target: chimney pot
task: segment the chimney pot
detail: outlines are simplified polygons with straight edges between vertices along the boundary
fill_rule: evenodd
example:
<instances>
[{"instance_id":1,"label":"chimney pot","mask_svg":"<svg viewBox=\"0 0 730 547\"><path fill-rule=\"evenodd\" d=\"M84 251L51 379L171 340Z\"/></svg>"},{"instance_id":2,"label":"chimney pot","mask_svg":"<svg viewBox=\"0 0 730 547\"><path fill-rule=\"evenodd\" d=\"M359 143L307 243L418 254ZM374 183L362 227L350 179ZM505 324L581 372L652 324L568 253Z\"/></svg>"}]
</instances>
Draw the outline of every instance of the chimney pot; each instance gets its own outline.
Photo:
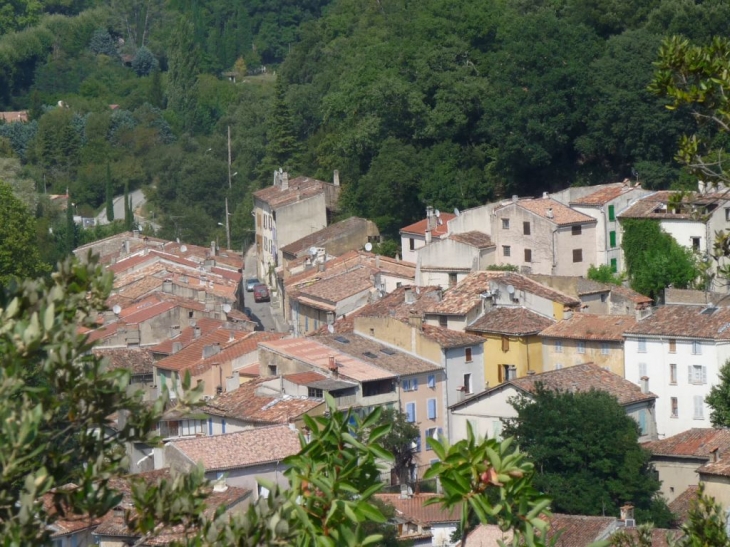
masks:
<instances>
[{"instance_id":1,"label":"chimney pot","mask_svg":"<svg viewBox=\"0 0 730 547\"><path fill-rule=\"evenodd\" d=\"M333 182L334 186L340 186L340 181L339 172L338 170L334 170L333 177Z\"/></svg>"},{"instance_id":2,"label":"chimney pot","mask_svg":"<svg viewBox=\"0 0 730 547\"><path fill-rule=\"evenodd\" d=\"M643 394L645 394L649 392L649 378L648 376L645 376L641 377L641 390Z\"/></svg>"},{"instance_id":3,"label":"chimney pot","mask_svg":"<svg viewBox=\"0 0 730 547\"><path fill-rule=\"evenodd\" d=\"M518 201L519 197L518 195L512 195L512 202L515 203Z\"/></svg>"},{"instance_id":4,"label":"chimney pot","mask_svg":"<svg viewBox=\"0 0 730 547\"><path fill-rule=\"evenodd\" d=\"M289 186L289 181L288 172L282 172L281 175L281 189L284 190L288 190Z\"/></svg>"},{"instance_id":5,"label":"chimney pot","mask_svg":"<svg viewBox=\"0 0 730 547\"><path fill-rule=\"evenodd\" d=\"M201 329L199 326L195 326L194 329L194 338L196 339L200 337L201 335Z\"/></svg>"},{"instance_id":6,"label":"chimney pot","mask_svg":"<svg viewBox=\"0 0 730 547\"><path fill-rule=\"evenodd\" d=\"M543 192L543 197L544 199L548 199L549 197L549 193L547 192Z\"/></svg>"},{"instance_id":7,"label":"chimney pot","mask_svg":"<svg viewBox=\"0 0 730 547\"><path fill-rule=\"evenodd\" d=\"M546 212L546 217L550 219L554 218L553 208L549 207Z\"/></svg>"}]
</instances>

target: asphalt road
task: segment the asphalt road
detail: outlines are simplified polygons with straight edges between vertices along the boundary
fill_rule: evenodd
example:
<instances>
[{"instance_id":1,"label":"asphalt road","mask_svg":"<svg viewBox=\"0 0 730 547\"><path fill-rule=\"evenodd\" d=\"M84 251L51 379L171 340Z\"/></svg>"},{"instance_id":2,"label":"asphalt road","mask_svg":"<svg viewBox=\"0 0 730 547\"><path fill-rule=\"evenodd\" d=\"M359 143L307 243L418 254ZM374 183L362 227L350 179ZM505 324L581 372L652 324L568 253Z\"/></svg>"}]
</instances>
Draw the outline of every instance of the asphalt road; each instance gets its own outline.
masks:
<instances>
[{"instance_id":1,"label":"asphalt road","mask_svg":"<svg viewBox=\"0 0 730 547\"><path fill-rule=\"evenodd\" d=\"M269 331L288 332L288 326L286 325L280 312L276 312L272 311L270 302L264 302L256 303L254 300L253 292L245 292L245 308L251 319L258 323L258 329ZM246 265L244 271L244 280L251 278L256 277L256 270L255 266L256 260L256 254L249 252L246 257Z\"/></svg>"},{"instance_id":2,"label":"asphalt road","mask_svg":"<svg viewBox=\"0 0 730 547\"><path fill-rule=\"evenodd\" d=\"M114 218L117 219L124 219L125 208L124 207L124 195L113 198ZM135 190L128 195L131 197L133 210L137 209L146 203L146 199L142 190ZM96 224L107 224L109 223L106 212L106 207L104 207L101 212L96 218Z\"/></svg>"}]
</instances>

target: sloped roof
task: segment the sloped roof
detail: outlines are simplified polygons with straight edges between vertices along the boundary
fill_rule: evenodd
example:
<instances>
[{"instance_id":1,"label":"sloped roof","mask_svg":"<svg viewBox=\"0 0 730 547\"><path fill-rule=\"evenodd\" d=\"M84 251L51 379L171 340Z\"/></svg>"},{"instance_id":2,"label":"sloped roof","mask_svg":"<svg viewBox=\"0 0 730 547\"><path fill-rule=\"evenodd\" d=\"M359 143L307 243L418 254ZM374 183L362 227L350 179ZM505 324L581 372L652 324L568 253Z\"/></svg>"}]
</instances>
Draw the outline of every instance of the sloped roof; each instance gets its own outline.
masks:
<instances>
[{"instance_id":1,"label":"sloped roof","mask_svg":"<svg viewBox=\"0 0 730 547\"><path fill-rule=\"evenodd\" d=\"M456 215L451 213L441 213L439 218L442 223L435 226L431 231L433 238L440 238L447 234L448 234L448 221L454 219ZM400 229L400 234L406 234L425 235L428 224L428 219L424 219Z\"/></svg>"},{"instance_id":2,"label":"sloped roof","mask_svg":"<svg viewBox=\"0 0 730 547\"><path fill-rule=\"evenodd\" d=\"M690 485L678 496L673 501L668 504L669 509L675 517L675 519L679 524L683 523L687 520L691 505L697 498L699 490L698 485Z\"/></svg>"},{"instance_id":3,"label":"sloped roof","mask_svg":"<svg viewBox=\"0 0 730 547\"><path fill-rule=\"evenodd\" d=\"M332 224L320 230L288 244L280 249L284 253L297 256L308 251L312 247L322 247L331 241L349 233L357 232L363 230L367 230L373 222L359 217L351 217L344 220Z\"/></svg>"},{"instance_id":4,"label":"sloped roof","mask_svg":"<svg viewBox=\"0 0 730 547\"><path fill-rule=\"evenodd\" d=\"M326 182L308 177L301 176L289 180L287 190L278 185L273 185L254 192L254 197L266 203L273 209L293 204L310 198L317 195L324 193Z\"/></svg>"},{"instance_id":5,"label":"sloped roof","mask_svg":"<svg viewBox=\"0 0 730 547\"><path fill-rule=\"evenodd\" d=\"M547 328L548 329L554 324L554 320L522 307L496 307L489 310L471 324L467 326L466 330L472 332L495 333L509 335L529 335L536 334Z\"/></svg>"},{"instance_id":6,"label":"sloped roof","mask_svg":"<svg viewBox=\"0 0 730 547\"><path fill-rule=\"evenodd\" d=\"M636 201L635 203L618 215L619 219L629 218L685 220L692 220L692 215L688 212L676 213L670 210L667 206L672 195L680 193L677 191L658 191ZM689 209L690 201L684 200L687 209ZM698 218L697 222L702 222Z\"/></svg>"},{"instance_id":7,"label":"sloped roof","mask_svg":"<svg viewBox=\"0 0 730 547\"><path fill-rule=\"evenodd\" d=\"M359 266L353 269L313 283L299 289L299 293L291 298L298 299L300 295L321 299L327 302L336 303L351 296L374 288L374 284L371 278L371 273L370 269L362 266Z\"/></svg>"},{"instance_id":8,"label":"sloped roof","mask_svg":"<svg viewBox=\"0 0 730 547\"><path fill-rule=\"evenodd\" d=\"M604 205L610 201L630 192L634 190L634 187L628 185L625 183L621 182L611 184L601 185L601 187L594 192L571 201L569 205L586 206L599 206Z\"/></svg>"},{"instance_id":9,"label":"sloped roof","mask_svg":"<svg viewBox=\"0 0 730 547\"><path fill-rule=\"evenodd\" d=\"M656 309L651 315L639 321L631 328L626 330L626 334L635 335L671 336L679 338L686 338L720 340L730 340L730 307L717 307L714 311L698 306L672 305L666 305Z\"/></svg>"},{"instance_id":10,"label":"sloped roof","mask_svg":"<svg viewBox=\"0 0 730 547\"><path fill-rule=\"evenodd\" d=\"M153 370L154 360L152 353L149 349L133 348L110 348L108 349L94 349L93 353L100 357L106 358L109 370L124 369L128 369L134 374L140 375L145 374L152 374Z\"/></svg>"},{"instance_id":11,"label":"sloped roof","mask_svg":"<svg viewBox=\"0 0 730 547\"><path fill-rule=\"evenodd\" d=\"M484 339L480 336L467 332L462 332L438 326L423 324L420 331L423 336L429 339L445 349L453 348L476 345L480 345L484 343Z\"/></svg>"},{"instance_id":12,"label":"sloped roof","mask_svg":"<svg viewBox=\"0 0 730 547\"><path fill-rule=\"evenodd\" d=\"M206 334L212 331L223 327L225 323L220 320L212 318L201 318L196 321L195 326L190 326L182 329L179 335L173 338L169 338L156 345L149 348L150 352L162 354L172 354L173 348L173 344L178 343L182 345L181 349L185 347L195 340L195 332L196 326L199 330L201 335Z\"/></svg>"},{"instance_id":13,"label":"sloped roof","mask_svg":"<svg viewBox=\"0 0 730 547\"><path fill-rule=\"evenodd\" d=\"M586 547L592 543L607 536L609 531L615 529L616 517L572 515L560 514L556 513L549 517L549 528L546 535L548 541L557 536L555 547Z\"/></svg>"},{"instance_id":14,"label":"sloped roof","mask_svg":"<svg viewBox=\"0 0 730 547\"><path fill-rule=\"evenodd\" d=\"M438 494L424 493L419 493L407 498L402 498L400 494L390 493L377 493L375 497L387 504L393 506L396 512L396 517L411 522L427 525L438 523L460 522L461 516L461 505L457 505L451 509L445 509L439 504L425 505L426 501L434 499Z\"/></svg>"},{"instance_id":15,"label":"sloped roof","mask_svg":"<svg viewBox=\"0 0 730 547\"><path fill-rule=\"evenodd\" d=\"M586 340L607 341L623 341L623 333L636 324L635 316L621 315L598 315L582 313L574 313L572 318L560 321L544 329L539 335L545 337Z\"/></svg>"},{"instance_id":16,"label":"sloped roof","mask_svg":"<svg viewBox=\"0 0 730 547\"><path fill-rule=\"evenodd\" d=\"M221 471L230 469L243 468L281 460L291 455L297 454L301 448L298 432L287 425L277 425L273 426L262 427L229 434L182 439L169 443L194 463L202 463L206 471Z\"/></svg>"},{"instance_id":17,"label":"sloped roof","mask_svg":"<svg viewBox=\"0 0 730 547\"><path fill-rule=\"evenodd\" d=\"M516 202L511 202L495 210L495 212L514 206L524 209L558 226L565 226L575 224L582 224L597 223L596 219L575 210L551 198L536 198L532 199L521 199Z\"/></svg>"},{"instance_id":18,"label":"sloped roof","mask_svg":"<svg viewBox=\"0 0 730 547\"><path fill-rule=\"evenodd\" d=\"M721 454L730 449L730 429L704 428L694 428L663 439L644 443L641 445L655 456L672 456L708 459L713 449L718 448Z\"/></svg>"},{"instance_id":19,"label":"sloped roof","mask_svg":"<svg viewBox=\"0 0 730 547\"><path fill-rule=\"evenodd\" d=\"M480 249L495 247L495 243L491 239L489 235L480 231L469 231L467 232L451 234L448 238L455 241Z\"/></svg>"}]
</instances>

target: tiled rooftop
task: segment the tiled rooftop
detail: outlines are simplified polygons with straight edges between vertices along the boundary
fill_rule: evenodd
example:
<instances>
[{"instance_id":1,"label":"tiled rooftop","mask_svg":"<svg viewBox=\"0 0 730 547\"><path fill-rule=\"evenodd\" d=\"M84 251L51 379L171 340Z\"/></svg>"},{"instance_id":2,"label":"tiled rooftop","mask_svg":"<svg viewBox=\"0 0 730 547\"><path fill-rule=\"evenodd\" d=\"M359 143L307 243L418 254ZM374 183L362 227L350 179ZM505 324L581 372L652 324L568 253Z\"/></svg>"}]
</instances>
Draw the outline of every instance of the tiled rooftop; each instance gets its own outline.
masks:
<instances>
[{"instance_id":1,"label":"tiled rooftop","mask_svg":"<svg viewBox=\"0 0 730 547\"><path fill-rule=\"evenodd\" d=\"M539 335L547 337L586 340L609 341L623 341L623 333L628 329L632 328L636 323L635 317L627 315L597 315L582 313L574 313L572 318L560 321L544 329Z\"/></svg>"},{"instance_id":2,"label":"tiled rooftop","mask_svg":"<svg viewBox=\"0 0 730 547\"><path fill-rule=\"evenodd\" d=\"M680 212L675 212L668 207L669 198L677 191L658 191L639 200L618 215L618 219L639 218L662 219L685 220L692 220L693 216L690 212L690 205L691 197L686 200L685 204ZM698 218L697 222L702 222Z\"/></svg>"},{"instance_id":3,"label":"tiled rooftop","mask_svg":"<svg viewBox=\"0 0 730 547\"><path fill-rule=\"evenodd\" d=\"M480 249L494 247L495 245L490 236L485 233L478 231L470 231L466 232L449 235L449 239Z\"/></svg>"},{"instance_id":4,"label":"tiled rooftop","mask_svg":"<svg viewBox=\"0 0 730 547\"><path fill-rule=\"evenodd\" d=\"M211 318L201 318L196 321L195 326L191 326L181 330L180 334L173 338L169 338L158 344L149 348L151 352L158 354L165 354L170 355L173 351L173 344L180 343L182 349L195 340L195 327L198 327L201 335L206 334L214 330L224 327L224 322L220 320Z\"/></svg>"},{"instance_id":5,"label":"tiled rooftop","mask_svg":"<svg viewBox=\"0 0 730 547\"><path fill-rule=\"evenodd\" d=\"M288 189L282 189L281 186L273 185L254 192L254 197L266 203L273 209L292 204L310 198L319 194L324 193L326 182L311 178L301 176L289 180Z\"/></svg>"},{"instance_id":6,"label":"tiled rooftop","mask_svg":"<svg viewBox=\"0 0 730 547\"><path fill-rule=\"evenodd\" d=\"M664 439L643 443L642 446L656 456L672 456L701 458L706 459L710 458L712 450L717 447L722 460L722 455L730 449L730 429L700 428L694 428Z\"/></svg>"},{"instance_id":7,"label":"tiled rooftop","mask_svg":"<svg viewBox=\"0 0 730 547\"><path fill-rule=\"evenodd\" d=\"M372 272L370 268L362 266L358 266L353 269L315 282L299 289L299 294L293 298L298 298L299 295L312 298L321 299L328 302L336 303L344 299L362 292L370 290L374 290L374 284L371 278Z\"/></svg>"},{"instance_id":8,"label":"tiled rooftop","mask_svg":"<svg viewBox=\"0 0 730 547\"><path fill-rule=\"evenodd\" d=\"M558 514L554 514L548 519L550 526L547 533L547 545L553 538L558 537L554 547L586 547L596 541L605 537L607 531L614 528L616 521L616 517L590 516Z\"/></svg>"},{"instance_id":9,"label":"tiled rooftop","mask_svg":"<svg viewBox=\"0 0 730 547\"><path fill-rule=\"evenodd\" d=\"M222 471L232 469L248 467L271 462L279 461L291 455L297 454L301 448L298 432L287 425L278 425L274 426L256 428L239 432L221 435L200 437L175 441L170 444L195 463L202 463L206 471Z\"/></svg>"},{"instance_id":10,"label":"tiled rooftop","mask_svg":"<svg viewBox=\"0 0 730 547\"><path fill-rule=\"evenodd\" d=\"M363 359L359 359L319 342L314 338L294 338L260 343L262 347L272 350L280 354L300 361L328 373L329 356L334 356L338 367L338 375L357 381L367 381L393 378L398 376L382 368L373 365Z\"/></svg>"},{"instance_id":11,"label":"tiled rooftop","mask_svg":"<svg viewBox=\"0 0 730 547\"><path fill-rule=\"evenodd\" d=\"M480 336L465 332L458 331L438 326L423 324L421 328L421 333L427 338L435 342L445 349L476 345L480 345L484 343L484 339Z\"/></svg>"},{"instance_id":12,"label":"tiled rooftop","mask_svg":"<svg viewBox=\"0 0 730 547\"><path fill-rule=\"evenodd\" d=\"M261 379L256 379L245 383L236 389L222 394L207 402L200 410L205 413L260 424L287 424L292 420L323 404L321 400L311 399L304 397L294 397L290 395L278 396L264 396L256 394L257 389L265 381Z\"/></svg>"},{"instance_id":13,"label":"tiled rooftop","mask_svg":"<svg viewBox=\"0 0 730 547\"><path fill-rule=\"evenodd\" d=\"M366 231L369 225L370 221L357 217L351 217L344 220L332 224L320 230L293 242L279 249L284 253L297 256L307 252L312 247L322 247L332 240L338 238L351 232Z\"/></svg>"},{"instance_id":14,"label":"tiled rooftop","mask_svg":"<svg viewBox=\"0 0 730 547\"><path fill-rule=\"evenodd\" d=\"M456 215L449 213L441 213L439 218L442 224L437 224L432 230L432 237L436 238L440 238L447 234L448 234L448 221L454 219ZM428 219L424 219L400 229L400 233L405 235L412 234L424 236L425 235L428 223Z\"/></svg>"},{"instance_id":15,"label":"tiled rooftop","mask_svg":"<svg viewBox=\"0 0 730 547\"><path fill-rule=\"evenodd\" d=\"M577 199L570 202L570 205L601 206L616 198L628 193L630 193L635 188L622 182L620 183L601 185L602 187L594 192Z\"/></svg>"},{"instance_id":16,"label":"tiled rooftop","mask_svg":"<svg viewBox=\"0 0 730 547\"><path fill-rule=\"evenodd\" d=\"M458 505L451 509L445 509L439 504L425 505L425 502L438 496L437 494L425 493L414 494L408 498L401 498L401 494L391 493L379 493L374 496L385 503L394 507L396 511L396 517L412 522L425 525L430 525L438 523L450 523L459 522L461 518L461 505Z\"/></svg>"},{"instance_id":17,"label":"tiled rooftop","mask_svg":"<svg viewBox=\"0 0 730 547\"><path fill-rule=\"evenodd\" d=\"M495 210L497 212L505 208L515 205L541 217L559 226L577 224L588 224L597 222L594 218L579 212L551 198L536 198L534 199L523 199L508 204Z\"/></svg>"},{"instance_id":18,"label":"tiled rooftop","mask_svg":"<svg viewBox=\"0 0 730 547\"><path fill-rule=\"evenodd\" d=\"M145 375L153 373L154 360L152 353L149 349L132 348L115 348L111 349L94 349L93 354L107 359L109 370L123 369L127 369L136 375Z\"/></svg>"},{"instance_id":19,"label":"tiled rooftop","mask_svg":"<svg viewBox=\"0 0 730 547\"><path fill-rule=\"evenodd\" d=\"M651 547L671 547L675 545L677 541L684 535L681 529L665 529L655 528L651 530ZM634 543L632 545L639 545L639 528L629 528L624 530ZM561 547L560 541L555 547Z\"/></svg>"},{"instance_id":20,"label":"tiled rooftop","mask_svg":"<svg viewBox=\"0 0 730 547\"><path fill-rule=\"evenodd\" d=\"M495 307L485 312L486 313L471 324L466 327L468 331L473 332L492 333L510 335L518 335L522 336L536 334L543 330L553 325L554 320L522 307Z\"/></svg>"},{"instance_id":21,"label":"tiled rooftop","mask_svg":"<svg viewBox=\"0 0 730 547\"><path fill-rule=\"evenodd\" d=\"M627 330L625 334L638 335L671 336L679 338L686 338L720 340L730 340L730 307L720 307L712 309L708 309L702 306L667 305L658 308L649 316L637 322L635 326Z\"/></svg>"},{"instance_id":22,"label":"tiled rooftop","mask_svg":"<svg viewBox=\"0 0 730 547\"><path fill-rule=\"evenodd\" d=\"M699 488L697 485L690 485L671 502L667 505L675 518L676 521L681 524L687 520L691 505L696 499L698 494Z\"/></svg>"},{"instance_id":23,"label":"tiled rooftop","mask_svg":"<svg viewBox=\"0 0 730 547\"><path fill-rule=\"evenodd\" d=\"M356 334L346 334L336 335L332 334L313 338L313 340L393 373L399 376L441 370L439 365L411 355L397 349L385 346L378 342Z\"/></svg>"}]
</instances>

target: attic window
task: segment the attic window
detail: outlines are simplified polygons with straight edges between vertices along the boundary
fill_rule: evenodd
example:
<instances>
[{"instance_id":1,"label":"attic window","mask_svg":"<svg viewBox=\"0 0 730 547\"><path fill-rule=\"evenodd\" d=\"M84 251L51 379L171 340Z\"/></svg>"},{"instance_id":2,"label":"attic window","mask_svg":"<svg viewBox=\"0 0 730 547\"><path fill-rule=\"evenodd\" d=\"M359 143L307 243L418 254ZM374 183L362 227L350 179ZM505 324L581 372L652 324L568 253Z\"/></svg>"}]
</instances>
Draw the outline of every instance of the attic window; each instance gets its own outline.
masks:
<instances>
[{"instance_id":1,"label":"attic window","mask_svg":"<svg viewBox=\"0 0 730 547\"><path fill-rule=\"evenodd\" d=\"M333 338L339 342L344 344L348 344L350 341L346 338L342 336L337 336Z\"/></svg>"},{"instance_id":2,"label":"attic window","mask_svg":"<svg viewBox=\"0 0 730 547\"><path fill-rule=\"evenodd\" d=\"M375 354L369 351L365 351L367 352L363 352L363 355L369 358L375 358L379 357Z\"/></svg>"},{"instance_id":3,"label":"attic window","mask_svg":"<svg viewBox=\"0 0 730 547\"><path fill-rule=\"evenodd\" d=\"M389 348L381 348L380 351L385 354L388 355L395 355L396 353L393 349Z\"/></svg>"}]
</instances>

